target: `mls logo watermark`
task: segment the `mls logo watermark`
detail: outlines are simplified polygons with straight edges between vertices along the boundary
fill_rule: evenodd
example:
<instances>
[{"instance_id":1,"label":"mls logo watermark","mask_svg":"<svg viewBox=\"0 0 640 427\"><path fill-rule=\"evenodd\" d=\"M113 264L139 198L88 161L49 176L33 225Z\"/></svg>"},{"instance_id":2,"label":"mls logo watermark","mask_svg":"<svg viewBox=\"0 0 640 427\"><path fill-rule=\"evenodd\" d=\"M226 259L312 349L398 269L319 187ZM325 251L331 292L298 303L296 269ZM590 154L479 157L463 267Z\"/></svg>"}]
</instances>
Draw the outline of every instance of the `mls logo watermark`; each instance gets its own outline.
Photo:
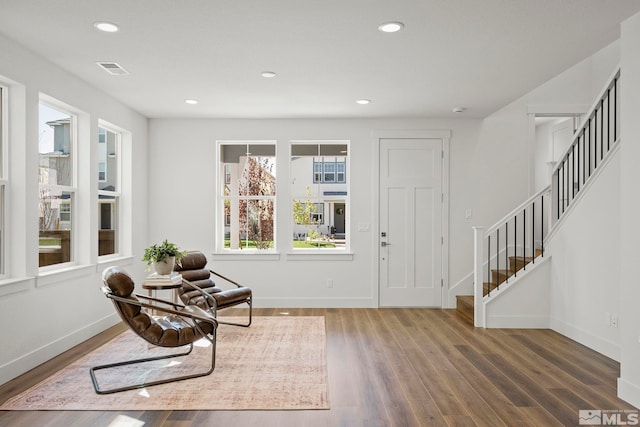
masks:
<instances>
[{"instance_id":1,"label":"mls logo watermark","mask_svg":"<svg viewBox=\"0 0 640 427\"><path fill-rule=\"evenodd\" d=\"M607 425L614 426L637 425L639 424L639 415L637 410L600 410L591 409L587 410L579 410L579 425Z\"/></svg>"}]
</instances>

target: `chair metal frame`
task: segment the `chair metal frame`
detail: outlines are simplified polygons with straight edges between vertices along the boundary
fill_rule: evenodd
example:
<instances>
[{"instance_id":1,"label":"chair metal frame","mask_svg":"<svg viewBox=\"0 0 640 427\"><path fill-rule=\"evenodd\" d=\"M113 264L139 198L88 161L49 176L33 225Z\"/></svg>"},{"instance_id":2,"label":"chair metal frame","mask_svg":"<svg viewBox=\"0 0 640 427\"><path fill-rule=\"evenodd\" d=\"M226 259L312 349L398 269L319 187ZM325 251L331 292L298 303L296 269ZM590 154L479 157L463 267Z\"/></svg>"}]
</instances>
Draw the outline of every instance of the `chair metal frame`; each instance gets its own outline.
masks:
<instances>
[{"instance_id":1,"label":"chair metal frame","mask_svg":"<svg viewBox=\"0 0 640 427\"><path fill-rule=\"evenodd\" d=\"M252 295L248 298L228 306L218 307L217 300L212 296L215 294L211 294L205 291L193 283L183 278L183 282L201 293L207 302L214 317L215 317L219 324L231 325L235 326L248 327L252 324ZM221 320L217 317L217 312L223 309L232 307L246 303L249 307L248 321L247 324L230 322ZM209 270L210 274L222 279L234 285L238 288L246 288L246 287L229 278L222 275L212 270Z\"/></svg>"},{"instance_id":2,"label":"chair metal frame","mask_svg":"<svg viewBox=\"0 0 640 427\"><path fill-rule=\"evenodd\" d=\"M95 371L117 367L189 355L193 349L193 342L189 344L188 351L166 355L124 361L101 365L90 368L90 373L95 391L99 394L107 394L148 387L161 384L204 376L211 374L215 368L216 346L216 336L218 321L214 318L206 317L176 309L188 307L181 304L133 293L130 295L149 302L137 301L114 295L107 286L103 286L102 290L107 298L111 299L122 318L126 318L116 302L139 306L160 313L172 314L180 317L195 328L203 338L211 343L211 365L207 371L148 382L143 382L110 389L101 389L96 378ZM212 335L207 334L198 323L198 321L212 324ZM174 347L160 345L138 334L144 340L159 347ZM185 345L175 347L185 347Z\"/></svg>"}]
</instances>

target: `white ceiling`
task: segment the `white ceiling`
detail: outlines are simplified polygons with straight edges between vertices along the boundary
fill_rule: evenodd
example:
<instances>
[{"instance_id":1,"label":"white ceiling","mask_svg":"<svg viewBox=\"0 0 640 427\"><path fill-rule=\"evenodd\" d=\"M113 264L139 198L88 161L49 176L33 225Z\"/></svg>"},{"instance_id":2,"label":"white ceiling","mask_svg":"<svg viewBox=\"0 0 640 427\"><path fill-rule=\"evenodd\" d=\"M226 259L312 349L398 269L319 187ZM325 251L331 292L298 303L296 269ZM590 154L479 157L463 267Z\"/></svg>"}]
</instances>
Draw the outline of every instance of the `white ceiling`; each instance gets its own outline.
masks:
<instances>
[{"instance_id":1,"label":"white ceiling","mask_svg":"<svg viewBox=\"0 0 640 427\"><path fill-rule=\"evenodd\" d=\"M620 21L640 11L639 0L219 0L0 0L0 32L94 85L143 114L153 118L196 117L288 118L309 117L484 117L619 38ZM97 61L115 61L131 73L125 76L110 76L96 65ZM403 21L405 30L392 34L381 33L376 28L385 21ZM112 34L97 32L92 25L97 20L117 23L122 31ZM266 79L259 74L265 70L277 72L276 78ZM354 102L361 98L372 99L371 104L362 106ZM183 102L190 97L201 101L193 107ZM462 114L451 113L454 106L467 108Z\"/></svg>"}]
</instances>

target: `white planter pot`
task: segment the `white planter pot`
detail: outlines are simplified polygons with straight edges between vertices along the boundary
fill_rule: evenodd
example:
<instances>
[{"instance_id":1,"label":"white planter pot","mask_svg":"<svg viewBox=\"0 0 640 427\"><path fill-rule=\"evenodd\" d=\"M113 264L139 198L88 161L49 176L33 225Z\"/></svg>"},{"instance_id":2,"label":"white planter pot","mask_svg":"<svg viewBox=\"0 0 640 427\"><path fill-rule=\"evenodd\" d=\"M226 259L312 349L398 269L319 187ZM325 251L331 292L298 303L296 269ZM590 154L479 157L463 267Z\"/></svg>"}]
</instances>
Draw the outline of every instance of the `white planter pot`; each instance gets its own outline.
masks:
<instances>
[{"instance_id":1,"label":"white planter pot","mask_svg":"<svg viewBox=\"0 0 640 427\"><path fill-rule=\"evenodd\" d=\"M157 262L153 264L155 272L159 275L169 275L173 271L175 264L175 257L166 257L163 261Z\"/></svg>"}]
</instances>

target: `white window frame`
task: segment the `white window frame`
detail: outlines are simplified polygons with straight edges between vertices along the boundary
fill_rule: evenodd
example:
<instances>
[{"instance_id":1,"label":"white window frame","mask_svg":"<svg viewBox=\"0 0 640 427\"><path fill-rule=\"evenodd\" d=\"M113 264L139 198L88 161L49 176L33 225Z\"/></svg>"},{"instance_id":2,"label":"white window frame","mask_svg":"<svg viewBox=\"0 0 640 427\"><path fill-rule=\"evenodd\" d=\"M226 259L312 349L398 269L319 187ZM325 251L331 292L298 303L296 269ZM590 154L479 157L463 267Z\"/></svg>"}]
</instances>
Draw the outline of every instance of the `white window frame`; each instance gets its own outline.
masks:
<instances>
[{"instance_id":1,"label":"white window frame","mask_svg":"<svg viewBox=\"0 0 640 427\"><path fill-rule=\"evenodd\" d=\"M233 196L224 194L224 189L228 188L227 177L230 176L230 171L221 158L221 147L227 145L245 145L249 146L264 145L273 146L274 152L274 172L278 162L277 155L277 141L273 140L220 140L216 142L216 191L215 228L216 232L215 243L216 254L248 256L247 255L273 256L278 253L278 243L277 238L278 220L277 197L279 183L276 176L275 184L276 186L276 194L267 196ZM271 200L273 204L273 243L270 249L256 249L252 248L232 249L225 247L225 229L228 219L224 211L224 204L227 199L246 200Z\"/></svg>"},{"instance_id":2,"label":"white window frame","mask_svg":"<svg viewBox=\"0 0 640 427\"><path fill-rule=\"evenodd\" d=\"M6 252L7 244L6 222L5 221L7 209L6 206L6 199L7 189L9 185L8 176L8 163L7 159L8 149L8 122L7 118L8 98L8 87L4 85L0 84L0 279L5 279L8 275L6 266L7 262Z\"/></svg>"},{"instance_id":3,"label":"white window frame","mask_svg":"<svg viewBox=\"0 0 640 427\"><path fill-rule=\"evenodd\" d=\"M349 168L351 145L350 140L291 140L289 146L289 165L291 182L290 186L288 208L290 212L295 200L307 199L317 204L323 203L325 212L336 203L344 203L346 208L345 225L345 241L344 246L333 248L293 248L293 240L289 240L290 250L288 257L294 260L293 256L309 254L315 256L337 254L350 254L352 237L350 224L351 210L350 196L351 192L349 181L346 177L346 172ZM299 193L296 195L292 187L295 179L292 162L294 145L347 145L347 152L336 157L345 157L344 162L336 160L327 162L317 161L321 158L333 157L333 154L329 155L319 153L312 156L312 170L306 173L300 172L301 177L312 176L309 184L327 188L335 187L336 183L346 186L346 195L332 195L316 194L309 197ZM345 164L343 174L346 181L338 183L338 168L336 165L333 172L335 180L330 182L325 182L324 178L325 172L324 163L331 163L335 165L340 163ZM295 240L296 231L299 227L290 213L289 219L294 231L292 235ZM322 226L330 227L331 215L327 219L323 212L322 219ZM319 173L322 180L317 181ZM321 165L318 169L316 165Z\"/></svg>"},{"instance_id":4,"label":"white window frame","mask_svg":"<svg viewBox=\"0 0 640 427\"><path fill-rule=\"evenodd\" d=\"M39 267L41 273L68 268L78 263L77 257L78 251L78 247L80 243L78 238L79 234L76 229L78 224L76 211L78 211L77 199L79 191L77 186L78 180L78 160L79 154L78 149L79 121L80 111L44 94L40 94L39 105L43 105L69 115L71 117L70 130L70 153L71 159L70 166L72 170L70 176L70 185L38 184L38 191L45 189L52 190L55 192L70 193L71 217L70 243L71 247L70 252L70 260L66 262ZM38 127L40 123L40 116L38 122Z\"/></svg>"},{"instance_id":5,"label":"white window frame","mask_svg":"<svg viewBox=\"0 0 640 427\"><path fill-rule=\"evenodd\" d=\"M114 254L98 255L99 262L105 261L112 258L122 257L123 253L123 218L124 220L122 187L123 183L123 141L125 138L126 131L114 125L103 120L98 120L98 128L116 134L115 149L115 153L105 152L107 157L115 156L116 168L115 190L97 190L98 204L96 212L97 217L101 219L100 205L101 205L99 197L104 196L113 197L112 208L111 208L114 213L111 220L116 222L114 235L115 243ZM98 238L101 223L97 220L98 229L93 231ZM105 164L105 180L100 182L107 182L107 177L106 173L107 168ZM105 144L109 143L105 133ZM95 248L99 247L99 241ZM105 151L108 147L105 145ZM100 159L98 159L98 164L100 163Z\"/></svg>"}]
</instances>

